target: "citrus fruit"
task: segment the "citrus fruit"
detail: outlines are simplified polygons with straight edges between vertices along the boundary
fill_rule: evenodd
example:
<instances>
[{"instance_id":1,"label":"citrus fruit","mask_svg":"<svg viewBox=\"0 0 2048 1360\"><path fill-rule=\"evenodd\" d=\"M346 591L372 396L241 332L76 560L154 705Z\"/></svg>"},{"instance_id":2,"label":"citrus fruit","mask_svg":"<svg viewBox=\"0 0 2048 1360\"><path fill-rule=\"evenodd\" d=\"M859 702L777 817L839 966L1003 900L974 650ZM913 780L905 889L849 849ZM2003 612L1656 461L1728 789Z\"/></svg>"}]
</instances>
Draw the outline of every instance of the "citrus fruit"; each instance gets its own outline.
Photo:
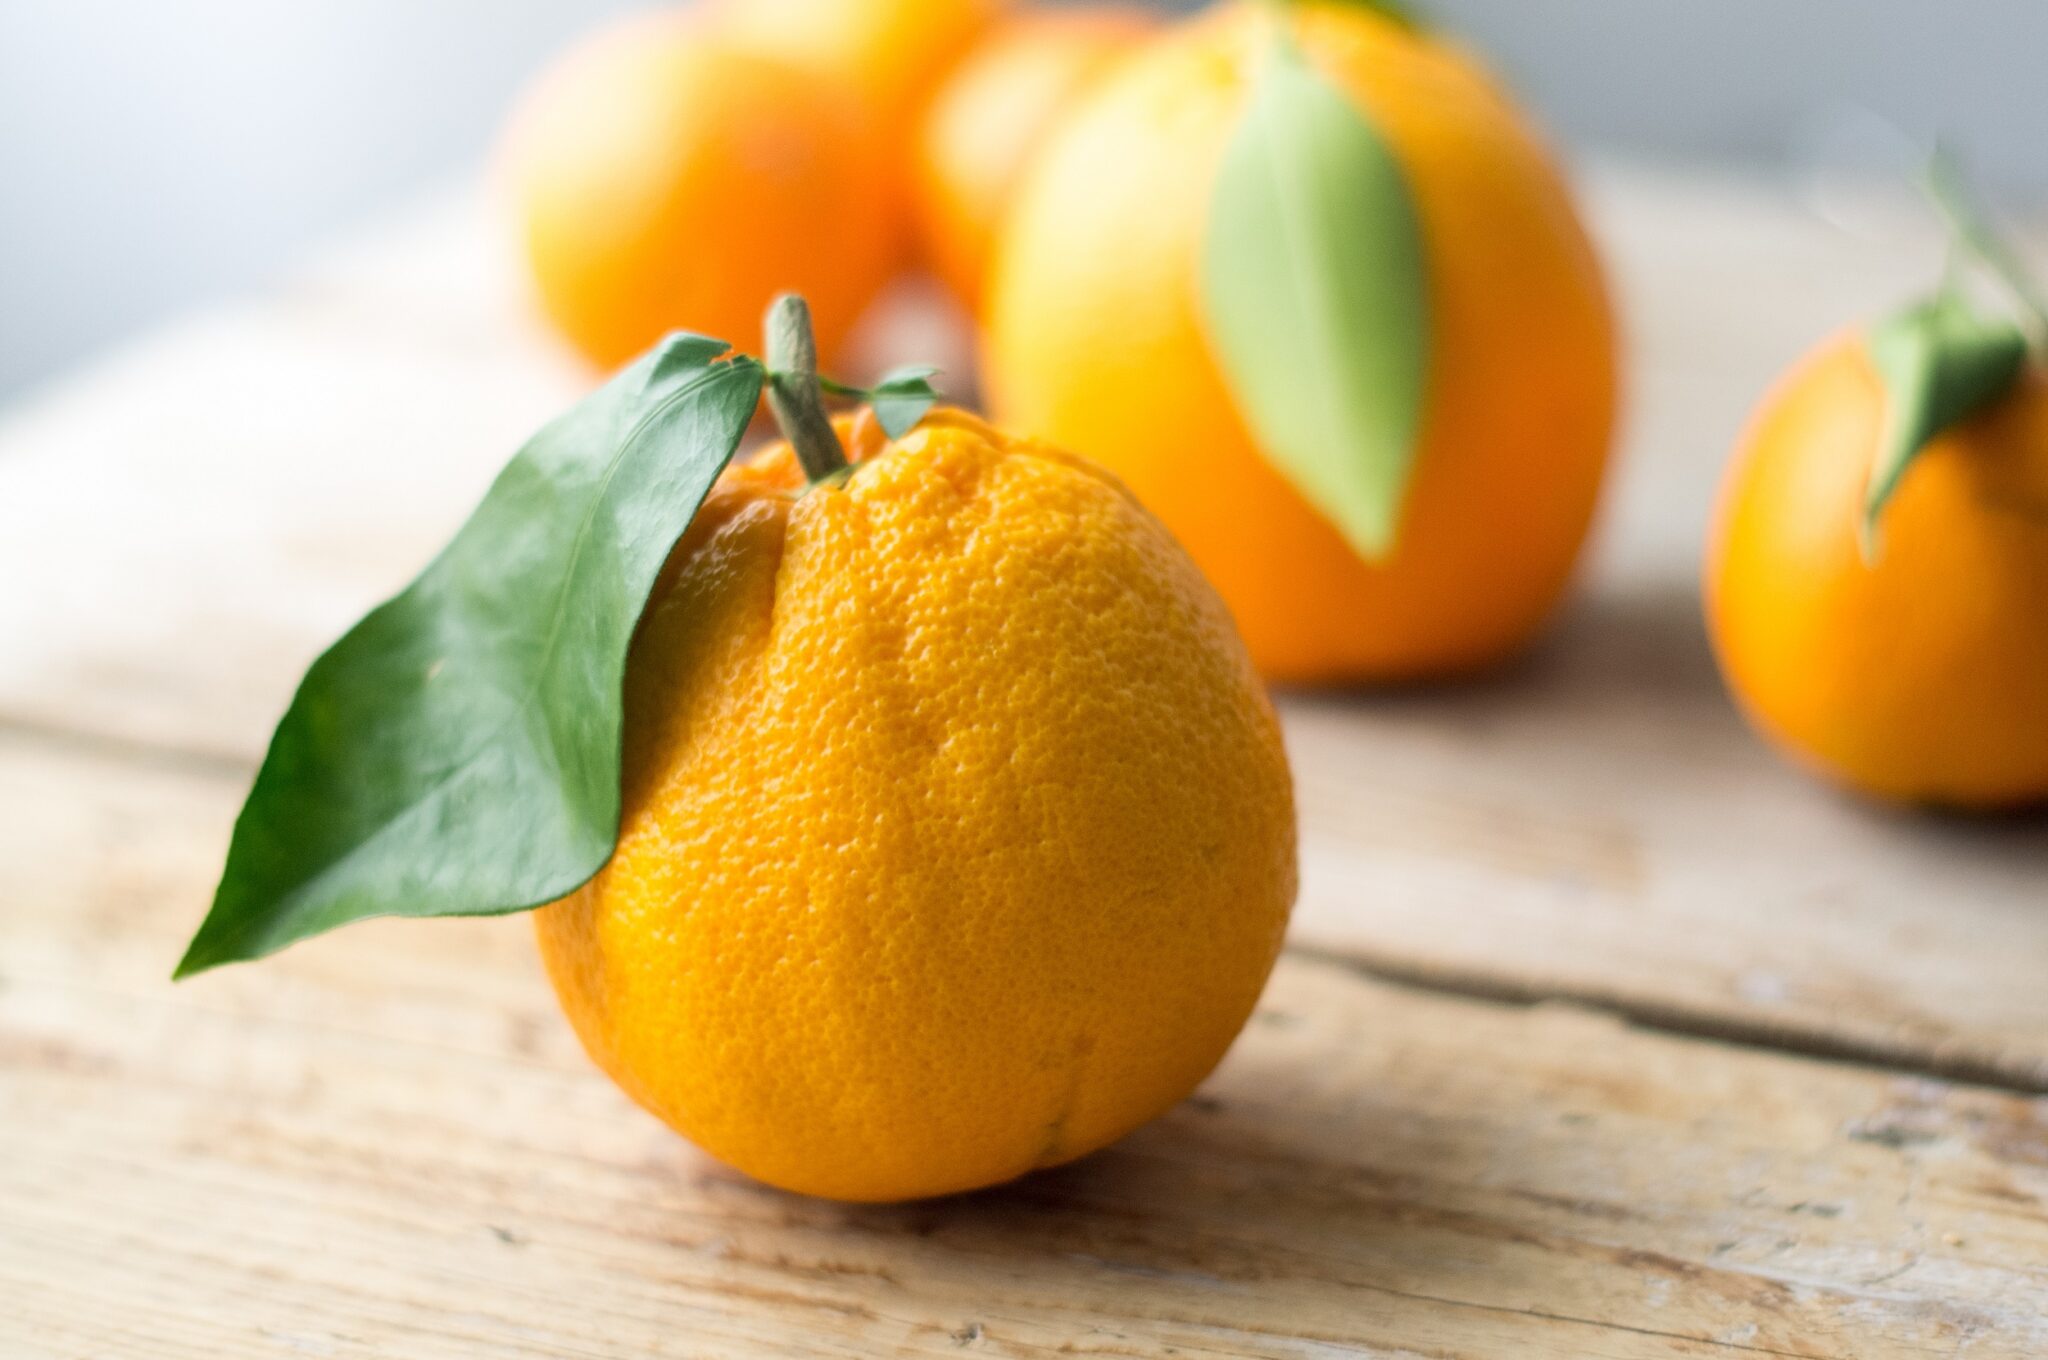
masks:
<instances>
[{"instance_id":1,"label":"citrus fruit","mask_svg":"<svg viewBox=\"0 0 2048 1360\"><path fill-rule=\"evenodd\" d=\"M1134 7L1103 6L1080 9L1024 9L996 26L942 85L920 124L916 148L915 217L927 264L970 311L978 309L997 231L1024 166L1079 94L1156 25L1152 11Z\"/></svg>"},{"instance_id":2,"label":"citrus fruit","mask_svg":"<svg viewBox=\"0 0 2048 1360\"><path fill-rule=\"evenodd\" d=\"M893 148L909 146L919 114L938 84L1003 9L1003 0L713 0L714 20L727 35L851 91Z\"/></svg>"},{"instance_id":3,"label":"citrus fruit","mask_svg":"<svg viewBox=\"0 0 2048 1360\"><path fill-rule=\"evenodd\" d=\"M1900 478L1870 544L1859 541L1858 522L1887 418L1885 386L1861 335L1846 333L1805 359L1765 401L1739 445L1724 481L1705 572L1708 622L1725 679L1752 723L1792 758L1858 790L1893 800L1991 808L2048 798L2048 374L2036 360L2003 396L1924 444Z\"/></svg>"},{"instance_id":4,"label":"citrus fruit","mask_svg":"<svg viewBox=\"0 0 2048 1360\"><path fill-rule=\"evenodd\" d=\"M829 356L893 273L902 250L900 215L873 192L888 167L874 130L846 94L799 69L741 47L687 14L657 13L615 23L566 56L527 96L508 137L507 158L521 240L543 310L575 347L600 367L613 368L678 327L722 337L751 335L765 306L779 291L800 289L811 299L821 344Z\"/></svg>"},{"instance_id":5,"label":"citrus fruit","mask_svg":"<svg viewBox=\"0 0 2048 1360\"><path fill-rule=\"evenodd\" d=\"M589 885L536 913L540 949L565 1009L588 1052L632 1097L717 1158L777 1187L850 1200L891 1200L963 1191L1087 1154L1183 1098L1217 1062L1251 1011L1278 950L1297 882L1290 780L1275 718L1223 607L1167 532L1110 477L1081 460L943 408L891 443L868 421L843 430L858 461L808 486L789 444L727 471L678 547L640 628L627 674L623 814L616 854Z\"/></svg>"},{"instance_id":6,"label":"citrus fruit","mask_svg":"<svg viewBox=\"0 0 2048 1360\"><path fill-rule=\"evenodd\" d=\"M1606 463L1617 386L1614 329L1597 261L1550 159L1508 97L1461 51L1359 4L1229 6L1166 31L1125 60L1069 114L1024 179L999 246L987 311L985 377L995 415L1006 424L1103 462L1174 530L1230 606L1260 669L1283 682L1334 682L1427 676L1484 666L1518 649L1538 630L1565 588L1593 512ZM1426 266L1426 383L1397 538L1386 556L1370 561L1275 465L1249 428L1219 362L1197 284L1220 169L1272 54L1279 15L1303 64L1378 133L1404 180Z\"/></svg>"}]
</instances>

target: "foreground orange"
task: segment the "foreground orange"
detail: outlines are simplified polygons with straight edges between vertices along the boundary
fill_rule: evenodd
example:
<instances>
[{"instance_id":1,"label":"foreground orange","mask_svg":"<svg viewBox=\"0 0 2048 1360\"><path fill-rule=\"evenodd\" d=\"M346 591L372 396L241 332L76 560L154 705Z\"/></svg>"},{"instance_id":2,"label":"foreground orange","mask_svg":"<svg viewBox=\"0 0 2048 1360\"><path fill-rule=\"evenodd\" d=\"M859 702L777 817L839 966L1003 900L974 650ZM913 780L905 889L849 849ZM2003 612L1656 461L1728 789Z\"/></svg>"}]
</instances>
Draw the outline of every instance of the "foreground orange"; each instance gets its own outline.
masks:
<instances>
[{"instance_id":1,"label":"foreground orange","mask_svg":"<svg viewBox=\"0 0 2048 1360\"><path fill-rule=\"evenodd\" d=\"M1172 1107L1211 1070L1246 1019L1274 961L1296 886L1290 781L1275 719L1222 606L1166 531L1103 472L1041 444L1014 440L959 412L941 410L893 445L867 421L849 433L857 465L809 486L789 446L727 472L691 527L645 617L628 672L623 820L616 855L591 884L536 915L541 952L585 1048L635 1099L719 1159L776 1186L849 1200L892 1200L966 1190L1084 1155Z\"/></svg>"},{"instance_id":2,"label":"foreground orange","mask_svg":"<svg viewBox=\"0 0 2048 1360\"><path fill-rule=\"evenodd\" d=\"M889 170L876 130L849 95L803 71L723 38L693 16L657 12L614 24L571 53L527 96L508 137L507 160L521 240L544 312L595 365L612 369L680 326L716 335L751 335L772 296L797 289L809 296L827 359L895 270L903 248L901 216L873 190Z\"/></svg>"},{"instance_id":3,"label":"foreground orange","mask_svg":"<svg viewBox=\"0 0 2048 1360\"><path fill-rule=\"evenodd\" d=\"M943 84L920 126L916 150L915 218L928 265L970 312L979 308L998 229L1026 164L1080 94L1157 25L1153 11L1104 4L1082 9L1025 9L997 27Z\"/></svg>"},{"instance_id":4,"label":"foreground orange","mask_svg":"<svg viewBox=\"0 0 2048 1360\"><path fill-rule=\"evenodd\" d=\"M2037 359L2002 398L1926 444L1900 478L1866 553L1856 529L1887 417L1884 389L1861 334L1839 336L1802 364L1767 400L1741 443L1724 484L1706 570L1709 624L1729 687L1758 727L1792 757L1858 790L1896 800L1965 807L1995 807L2048 798L2048 374Z\"/></svg>"},{"instance_id":5,"label":"foreground orange","mask_svg":"<svg viewBox=\"0 0 2048 1360\"><path fill-rule=\"evenodd\" d=\"M988 316L985 377L997 417L1106 463L1174 530L1232 608L1258 666L1284 682L1335 682L1437 675L1487 665L1520 648L1544 622L1567 583L1597 500L1608 452L1616 389L1614 330L1597 262L1551 161L1498 87L1460 51L1357 5L1231 6L1166 33L1124 64L1067 119L1022 188L997 259ZM1396 541L1389 555L1372 563L1271 464L1234 402L1203 319L1196 280L1219 167L1283 13L1307 62L1369 118L1398 162L1412 196L1426 258L1430 332L1422 423Z\"/></svg>"}]
</instances>

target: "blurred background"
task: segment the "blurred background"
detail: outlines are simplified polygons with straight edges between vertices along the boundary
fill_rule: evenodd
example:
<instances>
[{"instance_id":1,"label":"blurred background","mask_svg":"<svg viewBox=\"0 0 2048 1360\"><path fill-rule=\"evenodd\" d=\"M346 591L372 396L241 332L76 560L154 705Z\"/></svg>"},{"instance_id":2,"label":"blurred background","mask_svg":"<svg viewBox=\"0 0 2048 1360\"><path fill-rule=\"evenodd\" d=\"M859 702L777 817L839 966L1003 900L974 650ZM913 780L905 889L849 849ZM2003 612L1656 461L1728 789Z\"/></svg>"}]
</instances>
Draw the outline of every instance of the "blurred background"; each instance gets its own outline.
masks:
<instances>
[{"instance_id":1,"label":"blurred background","mask_svg":"<svg viewBox=\"0 0 2048 1360\"><path fill-rule=\"evenodd\" d=\"M104 344L184 306L258 283L321 238L482 164L512 94L569 36L635 4L588 0L0 0L0 396L17 391ZM1938 130L1966 148L1983 184L2011 201L2048 199L2048 87L2038 69L2048 45L2048 5L2038 0L1738 0L1686 5L1625 0L1426 0L1427 11L1483 48L1576 155L1794 175L1821 170L1891 174Z\"/></svg>"}]
</instances>

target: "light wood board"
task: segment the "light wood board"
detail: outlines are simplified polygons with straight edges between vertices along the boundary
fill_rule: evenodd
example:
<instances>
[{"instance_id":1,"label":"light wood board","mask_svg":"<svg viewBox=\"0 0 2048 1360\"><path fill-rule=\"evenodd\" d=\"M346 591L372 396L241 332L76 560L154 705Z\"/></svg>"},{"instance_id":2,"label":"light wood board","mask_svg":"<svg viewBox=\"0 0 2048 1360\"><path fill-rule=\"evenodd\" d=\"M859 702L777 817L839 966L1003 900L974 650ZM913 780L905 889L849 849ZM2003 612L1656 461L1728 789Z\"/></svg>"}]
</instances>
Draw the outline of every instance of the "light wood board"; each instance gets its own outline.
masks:
<instances>
[{"instance_id":1,"label":"light wood board","mask_svg":"<svg viewBox=\"0 0 2048 1360\"><path fill-rule=\"evenodd\" d=\"M0 738L0 877L9 894L0 936L0 1354L35 1357L816 1355L1549 1357L1674 1360L1678 1357L2037 1357L2048 1345L2048 1101L1632 1030L1616 1019L1557 1004L1530 1008L1415 992L1312 959L1286 959L1246 1036L1196 1099L1106 1154L992 1193L897 1208L846 1208L763 1190L715 1166L640 1112L583 1061L539 978L524 920L374 923L173 988L164 975L206 897L238 783L213 771Z\"/></svg>"}]
</instances>

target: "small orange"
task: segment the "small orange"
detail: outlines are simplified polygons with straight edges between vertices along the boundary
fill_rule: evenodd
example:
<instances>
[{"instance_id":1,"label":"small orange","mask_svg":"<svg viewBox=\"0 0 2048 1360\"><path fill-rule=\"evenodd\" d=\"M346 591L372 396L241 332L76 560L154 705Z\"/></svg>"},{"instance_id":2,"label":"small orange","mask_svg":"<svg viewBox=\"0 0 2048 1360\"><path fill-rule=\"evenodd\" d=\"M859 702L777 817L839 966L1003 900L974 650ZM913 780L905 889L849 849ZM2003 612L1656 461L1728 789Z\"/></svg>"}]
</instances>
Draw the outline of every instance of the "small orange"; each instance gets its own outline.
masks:
<instances>
[{"instance_id":1,"label":"small orange","mask_svg":"<svg viewBox=\"0 0 2048 1360\"><path fill-rule=\"evenodd\" d=\"M1459 50L1358 4L1231 5L1165 32L1123 63L1066 118L1019 191L997 257L987 318L986 378L995 414L1006 423L1102 461L1175 531L1230 605L1261 670L1285 682L1336 682L1435 675L1483 666L1516 651L1540 628L1567 584L1594 509L1607 459L1617 389L1614 327L1597 260L1549 157L1496 84ZM1206 334L1196 284L1204 224L1226 146L1241 118L1272 37L1270 11L1288 13L1303 58L1365 113L1404 171L1425 245L1431 341L1421 435L1393 554L1370 563L1270 464L1245 426Z\"/></svg>"},{"instance_id":2,"label":"small orange","mask_svg":"<svg viewBox=\"0 0 2048 1360\"><path fill-rule=\"evenodd\" d=\"M914 210L928 265L970 311L979 308L998 227L1026 164L1078 96L1157 25L1152 10L1109 5L1080 9L1022 10L995 28L942 85L919 129Z\"/></svg>"},{"instance_id":3,"label":"small orange","mask_svg":"<svg viewBox=\"0 0 2048 1360\"><path fill-rule=\"evenodd\" d=\"M807 488L788 445L728 471L692 525L644 619L627 674L623 821L615 857L589 885L536 914L540 949L566 1011L591 1056L636 1100L725 1163L786 1189L852 1200L891 1200L961 1191L1080 1157L1178 1103L1217 1062L1250 1013L1278 950L1297 882L1290 781L1276 720L1223 607L1167 532L1108 475L1042 444L1012 439L957 411L940 410L892 445L868 421L852 432L855 466Z\"/></svg>"},{"instance_id":4,"label":"small orange","mask_svg":"<svg viewBox=\"0 0 2048 1360\"><path fill-rule=\"evenodd\" d=\"M851 90L892 148L908 147L914 137L916 123L933 91L1003 9L1005 0L715 0L711 7L715 22L729 36Z\"/></svg>"},{"instance_id":5,"label":"small orange","mask_svg":"<svg viewBox=\"0 0 2048 1360\"><path fill-rule=\"evenodd\" d=\"M768 301L782 290L802 290L812 302L821 344L829 355L892 275L901 252L900 217L873 192L887 164L872 130L846 96L795 68L738 47L689 15L664 12L631 18L598 33L551 70L524 101L508 139L508 158L522 240L543 309L566 337L594 363L610 369L679 327L727 339L752 334Z\"/></svg>"},{"instance_id":6,"label":"small orange","mask_svg":"<svg viewBox=\"0 0 2048 1360\"><path fill-rule=\"evenodd\" d=\"M1914 459L1883 512L1878 545L1866 561L1856 530L1887 410L1884 389L1860 334L1835 338L1797 367L1763 405L1737 449L1722 489L1705 572L1708 621L1727 683L1755 726L1792 757L1858 790L1894 800L1990 808L2048 798L2048 373L2037 363L1999 400L1934 439Z\"/></svg>"}]
</instances>

